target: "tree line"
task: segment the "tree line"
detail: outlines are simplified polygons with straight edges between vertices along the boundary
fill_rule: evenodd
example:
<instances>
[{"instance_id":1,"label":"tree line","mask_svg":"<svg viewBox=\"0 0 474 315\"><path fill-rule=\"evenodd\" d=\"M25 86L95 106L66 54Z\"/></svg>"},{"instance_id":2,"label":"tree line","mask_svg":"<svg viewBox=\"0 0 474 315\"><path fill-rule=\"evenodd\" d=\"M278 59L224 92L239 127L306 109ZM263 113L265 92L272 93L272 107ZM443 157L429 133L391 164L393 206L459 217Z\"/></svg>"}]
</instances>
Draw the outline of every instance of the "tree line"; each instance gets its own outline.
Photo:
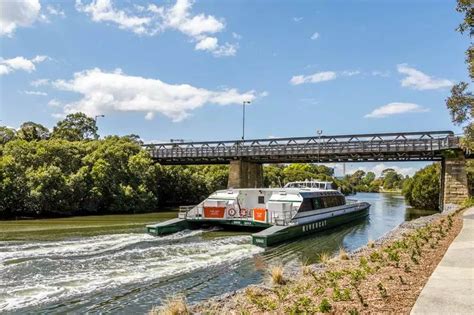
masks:
<instances>
[{"instance_id":1,"label":"tree line","mask_svg":"<svg viewBox=\"0 0 474 315\"><path fill-rule=\"evenodd\" d=\"M215 190L227 188L228 165L180 166L163 166L153 162L148 152L141 147L142 142L137 135L117 136L108 136L103 139L99 139L95 120L82 113L69 114L64 120L59 121L52 131L38 123L26 122L17 130L0 126L0 218L35 217L120 213L133 213L155 211L163 207L198 203ZM280 187L291 181L300 181L310 179L331 181L346 194L362 191L378 191L382 188L387 189L400 189L406 178L391 169L385 170L380 178L376 178L375 173L359 171L341 178L335 178L333 169L322 165L296 163L288 165L264 165L264 183L266 187Z\"/></svg>"}]
</instances>

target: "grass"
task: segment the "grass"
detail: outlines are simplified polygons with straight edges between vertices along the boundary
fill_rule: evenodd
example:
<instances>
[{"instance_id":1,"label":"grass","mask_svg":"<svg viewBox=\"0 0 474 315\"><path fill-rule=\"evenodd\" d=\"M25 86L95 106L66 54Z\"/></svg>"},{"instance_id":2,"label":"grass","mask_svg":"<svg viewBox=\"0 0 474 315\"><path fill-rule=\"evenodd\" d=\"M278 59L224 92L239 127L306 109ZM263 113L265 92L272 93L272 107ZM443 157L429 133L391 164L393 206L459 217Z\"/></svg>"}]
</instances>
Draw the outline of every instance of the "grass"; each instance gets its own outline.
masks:
<instances>
[{"instance_id":1,"label":"grass","mask_svg":"<svg viewBox=\"0 0 474 315\"><path fill-rule=\"evenodd\" d=\"M273 284L280 285L286 284L285 283L284 274L284 270L282 266L280 265L276 266L274 266L270 269L270 273L271 279Z\"/></svg>"},{"instance_id":2,"label":"grass","mask_svg":"<svg viewBox=\"0 0 474 315\"><path fill-rule=\"evenodd\" d=\"M346 250L342 247L341 248L340 246L338 255L339 259L344 260L349 260L350 258Z\"/></svg>"},{"instance_id":3,"label":"grass","mask_svg":"<svg viewBox=\"0 0 474 315\"><path fill-rule=\"evenodd\" d=\"M146 224L154 223L176 217L176 212L169 211L167 212L160 212L141 214L111 215L93 216L83 216L63 218L26 220L18 220L0 221L0 240L4 241L57 240L74 237L91 236L116 233L143 232Z\"/></svg>"},{"instance_id":4,"label":"grass","mask_svg":"<svg viewBox=\"0 0 474 315\"><path fill-rule=\"evenodd\" d=\"M179 296L168 299L163 306L159 307L155 307L147 314L150 315L185 315L190 314L189 310L184 297L180 296Z\"/></svg>"},{"instance_id":5,"label":"grass","mask_svg":"<svg viewBox=\"0 0 474 315\"><path fill-rule=\"evenodd\" d=\"M331 256L328 252L323 252L319 254L318 259L319 257L319 262L323 264L328 264L330 262Z\"/></svg>"}]
</instances>

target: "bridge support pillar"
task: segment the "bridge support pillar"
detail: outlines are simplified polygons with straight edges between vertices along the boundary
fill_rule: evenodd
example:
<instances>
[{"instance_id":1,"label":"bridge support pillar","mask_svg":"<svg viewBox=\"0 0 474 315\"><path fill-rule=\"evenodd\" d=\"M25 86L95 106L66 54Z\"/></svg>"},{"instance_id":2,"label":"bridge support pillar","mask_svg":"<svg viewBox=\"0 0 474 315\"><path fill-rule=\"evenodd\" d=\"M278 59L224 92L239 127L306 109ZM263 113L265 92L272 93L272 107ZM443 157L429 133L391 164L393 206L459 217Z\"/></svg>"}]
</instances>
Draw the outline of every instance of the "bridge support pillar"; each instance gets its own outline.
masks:
<instances>
[{"instance_id":1,"label":"bridge support pillar","mask_svg":"<svg viewBox=\"0 0 474 315\"><path fill-rule=\"evenodd\" d=\"M256 163L250 162L243 160L234 160L230 162L230 165L228 183L228 188L254 188L263 187L263 165L260 163Z\"/></svg>"},{"instance_id":2,"label":"bridge support pillar","mask_svg":"<svg viewBox=\"0 0 474 315\"><path fill-rule=\"evenodd\" d=\"M455 157L445 157L441 163L441 183L440 206L442 211L458 206L467 198L469 197L469 191L466 170L466 161L463 154L459 152L459 155Z\"/></svg>"}]
</instances>

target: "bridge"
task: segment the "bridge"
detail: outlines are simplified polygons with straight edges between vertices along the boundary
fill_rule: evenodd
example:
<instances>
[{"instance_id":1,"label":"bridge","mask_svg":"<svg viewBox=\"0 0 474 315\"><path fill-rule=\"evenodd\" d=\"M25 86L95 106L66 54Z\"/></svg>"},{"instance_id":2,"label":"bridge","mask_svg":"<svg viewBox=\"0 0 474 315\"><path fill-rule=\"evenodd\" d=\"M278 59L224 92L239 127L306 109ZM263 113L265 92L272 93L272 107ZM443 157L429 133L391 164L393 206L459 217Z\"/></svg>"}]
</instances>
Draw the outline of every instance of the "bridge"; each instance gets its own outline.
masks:
<instances>
[{"instance_id":1,"label":"bridge","mask_svg":"<svg viewBox=\"0 0 474 315\"><path fill-rule=\"evenodd\" d=\"M300 162L317 163L350 162L399 161L440 161L442 165L441 187L442 191L442 205L446 205L459 203L468 196L467 178L465 170L465 163L466 153L462 151L459 138L451 131L426 131L422 132L409 132L366 134L338 135L330 135L307 137L277 138L226 141L186 142L175 142L144 145L154 160L164 165L217 164L230 164L228 187L263 187L263 163L293 163Z\"/></svg>"}]
</instances>

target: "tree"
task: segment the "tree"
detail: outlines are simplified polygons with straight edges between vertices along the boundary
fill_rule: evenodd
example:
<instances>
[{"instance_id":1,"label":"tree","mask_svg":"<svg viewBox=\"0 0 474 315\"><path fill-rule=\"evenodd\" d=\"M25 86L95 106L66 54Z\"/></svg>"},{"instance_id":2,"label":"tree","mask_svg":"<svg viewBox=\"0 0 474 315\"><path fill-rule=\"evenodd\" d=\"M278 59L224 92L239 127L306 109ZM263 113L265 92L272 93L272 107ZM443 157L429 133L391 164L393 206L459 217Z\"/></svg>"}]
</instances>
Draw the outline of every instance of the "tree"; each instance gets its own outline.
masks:
<instances>
[{"instance_id":1,"label":"tree","mask_svg":"<svg viewBox=\"0 0 474 315\"><path fill-rule=\"evenodd\" d=\"M466 123L464 127L465 137L464 145L470 149L474 149L474 127L472 122L474 107L474 96L472 92L468 90L469 84L465 82L460 82L451 88L451 95L447 98L446 103L451 115L453 122L458 125L462 125ZM457 0L457 11L464 14L464 19L463 21L456 30L462 34L468 30L470 38L474 36L474 5L472 0ZM471 43L466 52L466 62L468 66L468 72L472 81L474 78L474 44Z\"/></svg>"},{"instance_id":2,"label":"tree","mask_svg":"<svg viewBox=\"0 0 474 315\"><path fill-rule=\"evenodd\" d=\"M54 127L52 137L66 140L71 141L78 141L88 139L96 139L98 138L96 122L93 118L87 116L83 113L76 113L67 115L65 119L58 122L56 126Z\"/></svg>"},{"instance_id":3,"label":"tree","mask_svg":"<svg viewBox=\"0 0 474 315\"><path fill-rule=\"evenodd\" d=\"M440 168L439 164L432 164L416 172L414 176L405 181L403 188L403 193L407 202L415 208L437 210L439 209L440 179Z\"/></svg>"},{"instance_id":4,"label":"tree","mask_svg":"<svg viewBox=\"0 0 474 315\"><path fill-rule=\"evenodd\" d=\"M383 188L388 190L397 189L401 188L401 184L403 180L403 176L392 170L385 172L383 179Z\"/></svg>"},{"instance_id":5,"label":"tree","mask_svg":"<svg viewBox=\"0 0 474 315\"><path fill-rule=\"evenodd\" d=\"M20 139L26 140L27 141L44 140L48 139L50 137L50 133L49 129L44 126L40 124L29 121L24 123L20 126L20 128L17 133L17 137Z\"/></svg>"},{"instance_id":6,"label":"tree","mask_svg":"<svg viewBox=\"0 0 474 315\"><path fill-rule=\"evenodd\" d=\"M367 172L363 179L363 183L366 185L369 185L375 180L376 176L374 172L368 171L370 172Z\"/></svg>"},{"instance_id":7,"label":"tree","mask_svg":"<svg viewBox=\"0 0 474 315\"><path fill-rule=\"evenodd\" d=\"M122 137L130 140L140 145L143 145L144 144L143 140L141 140L140 136L136 134L128 134L130 135L126 135Z\"/></svg>"},{"instance_id":8,"label":"tree","mask_svg":"<svg viewBox=\"0 0 474 315\"><path fill-rule=\"evenodd\" d=\"M0 144L4 144L14 139L16 135L16 131L14 129L6 127L7 126L0 126Z\"/></svg>"}]
</instances>

